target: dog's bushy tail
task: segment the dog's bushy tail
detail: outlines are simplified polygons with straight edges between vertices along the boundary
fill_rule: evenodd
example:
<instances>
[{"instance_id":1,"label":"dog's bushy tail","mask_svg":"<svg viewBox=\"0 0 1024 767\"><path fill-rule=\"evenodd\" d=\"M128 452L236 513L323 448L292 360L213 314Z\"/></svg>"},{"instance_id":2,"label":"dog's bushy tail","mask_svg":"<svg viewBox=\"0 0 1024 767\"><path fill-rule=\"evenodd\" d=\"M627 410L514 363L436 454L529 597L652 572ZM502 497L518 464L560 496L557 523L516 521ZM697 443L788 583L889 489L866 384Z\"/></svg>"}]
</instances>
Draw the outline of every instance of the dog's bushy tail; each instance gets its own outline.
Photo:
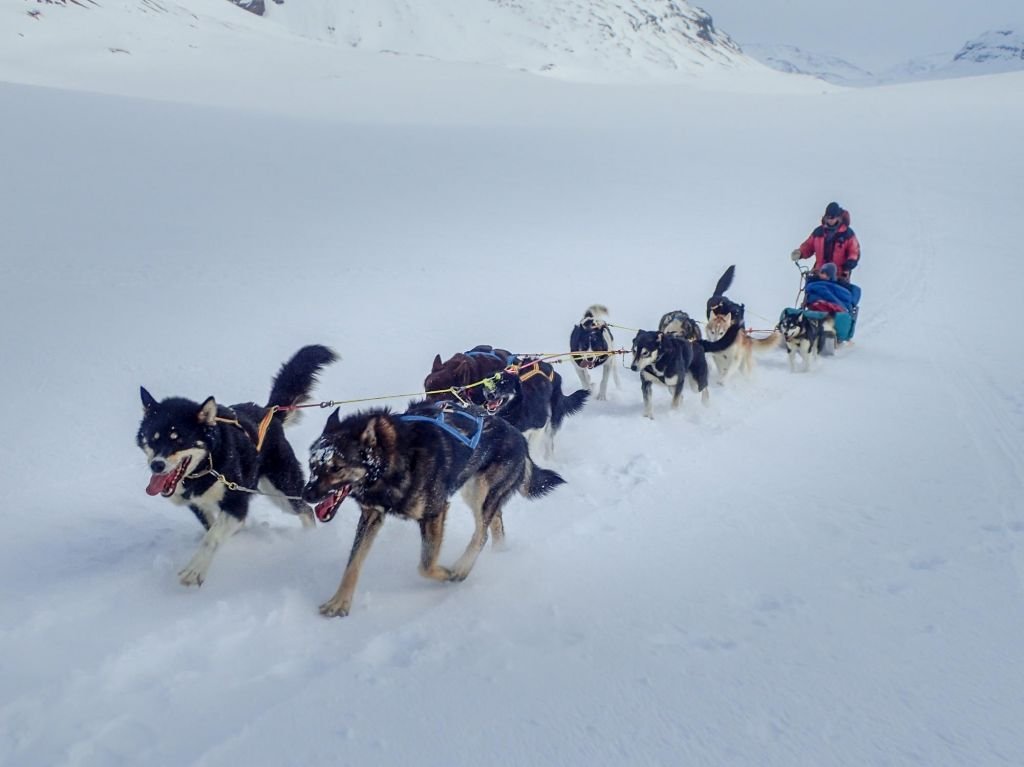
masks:
<instances>
[{"instance_id":1,"label":"dog's bushy tail","mask_svg":"<svg viewBox=\"0 0 1024 767\"><path fill-rule=\"evenodd\" d=\"M267 406L293 406L309 401L311 392L323 367L339 359L338 355L330 349L321 345L310 345L301 348L292 358L283 364L273 383ZM300 411L275 412L275 418L281 419L284 424L294 423Z\"/></svg>"},{"instance_id":2,"label":"dog's bushy tail","mask_svg":"<svg viewBox=\"0 0 1024 767\"><path fill-rule=\"evenodd\" d=\"M733 280L735 269L735 265L730 265L719 279L714 290L713 296L722 296L730 287Z\"/></svg>"},{"instance_id":3,"label":"dog's bushy tail","mask_svg":"<svg viewBox=\"0 0 1024 767\"><path fill-rule=\"evenodd\" d=\"M557 472L537 466L528 455L526 459L526 469L522 484L519 489L520 493L527 498L536 498L546 495L560 485L565 484L565 481Z\"/></svg>"},{"instance_id":4,"label":"dog's bushy tail","mask_svg":"<svg viewBox=\"0 0 1024 767\"><path fill-rule=\"evenodd\" d=\"M588 307L583 317L584 320L591 318L602 321L606 321L608 314L608 309L603 305L595 304Z\"/></svg>"},{"instance_id":5,"label":"dog's bushy tail","mask_svg":"<svg viewBox=\"0 0 1024 767\"><path fill-rule=\"evenodd\" d=\"M779 346L783 343L783 336L780 330L776 327L770 335L764 338L752 340L752 344L755 350L768 349L773 349Z\"/></svg>"},{"instance_id":6,"label":"dog's bushy tail","mask_svg":"<svg viewBox=\"0 0 1024 767\"><path fill-rule=\"evenodd\" d=\"M578 412L583 408L590 395L589 390L581 389L568 396L562 393L560 377L556 377L551 395L551 419L552 427L557 431L565 418Z\"/></svg>"}]
</instances>

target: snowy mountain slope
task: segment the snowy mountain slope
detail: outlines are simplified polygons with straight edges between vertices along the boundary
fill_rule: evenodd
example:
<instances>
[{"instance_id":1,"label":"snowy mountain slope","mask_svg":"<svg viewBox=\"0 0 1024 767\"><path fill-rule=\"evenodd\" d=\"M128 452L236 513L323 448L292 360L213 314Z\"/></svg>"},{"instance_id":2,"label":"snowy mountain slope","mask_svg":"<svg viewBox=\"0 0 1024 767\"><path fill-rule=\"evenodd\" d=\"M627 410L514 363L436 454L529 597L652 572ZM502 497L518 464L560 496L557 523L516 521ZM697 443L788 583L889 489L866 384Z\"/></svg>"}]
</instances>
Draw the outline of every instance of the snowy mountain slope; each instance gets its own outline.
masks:
<instances>
[{"instance_id":1,"label":"snowy mountain slope","mask_svg":"<svg viewBox=\"0 0 1024 767\"><path fill-rule=\"evenodd\" d=\"M813 53L791 45L768 45L744 43L742 48L745 53L769 67L785 73L809 75L839 85L861 84L872 81L874 77L872 73L838 57Z\"/></svg>"},{"instance_id":2,"label":"snowy mountain slope","mask_svg":"<svg viewBox=\"0 0 1024 767\"><path fill-rule=\"evenodd\" d=\"M938 53L909 60L904 63L877 73L867 71L836 57L809 52L795 46L744 44L743 51L765 65L782 72L810 75L838 85L864 86L996 74L1024 69L1024 36L1012 30L987 31L970 40L956 53Z\"/></svg>"},{"instance_id":3,"label":"snowy mountain slope","mask_svg":"<svg viewBox=\"0 0 1024 767\"><path fill-rule=\"evenodd\" d=\"M1018 32L1006 29L989 31L965 44L963 48L952 58L957 62L971 62L987 66L994 65L1013 65L1017 68L1024 67L1024 35Z\"/></svg>"},{"instance_id":4,"label":"snowy mountain slope","mask_svg":"<svg viewBox=\"0 0 1024 767\"><path fill-rule=\"evenodd\" d=\"M312 56L335 63L365 60L365 56L352 59L353 52L476 63L563 78L603 81L670 80L689 79L709 73L758 70L762 67L745 56L724 32L716 30L709 15L683 2L664 0L642 3L635 0L582 0L506 2L470 0L447 0L442 3L424 0L340 2L336 0L308 0L302 3L268 4L262 19L231 4L181 0L116 0L98 5L45 5L26 9L23 0L1 0L0 11L10 19L3 32L12 48L0 57L14 63L27 48L37 63L63 38L91 60L120 53L127 67L145 67L154 56L173 57L173 48L183 44L181 64L206 62L212 49L235 59L234 77L259 80L296 65L294 59ZM264 37L271 60L257 64L241 50ZM272 50L283 47L292 61L279 61Z\"/></svg>"},{"instance_id":5,"label":"snowy mountain slope","mask_svg":"<svg viewBox=\"0 0 1024 767\"><path fill-rule=\"evenodd\" d=\"M268 5L266 17L298 33L360 49L430 56L442 60L492 62L516 68L577 76L591 72L609 74L624 69L652 76L688 74L715 67L750 67L750 63L728 36L715 28L708 13L676 0L641 2L634 0L525 0L510 2L467 0L382 2L375 0L342 3L337 0L311 0L303 4Z\"/></svg>"}]
</instances>

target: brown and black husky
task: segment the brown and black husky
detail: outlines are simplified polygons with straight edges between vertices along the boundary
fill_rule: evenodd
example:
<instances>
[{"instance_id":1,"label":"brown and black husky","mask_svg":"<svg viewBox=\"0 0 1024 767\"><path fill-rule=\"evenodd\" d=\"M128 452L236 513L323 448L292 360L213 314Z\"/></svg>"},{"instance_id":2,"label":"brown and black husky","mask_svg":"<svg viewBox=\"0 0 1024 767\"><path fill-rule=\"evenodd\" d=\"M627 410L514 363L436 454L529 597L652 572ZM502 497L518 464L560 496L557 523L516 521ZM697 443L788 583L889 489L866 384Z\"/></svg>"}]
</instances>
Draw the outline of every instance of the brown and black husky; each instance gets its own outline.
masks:
<instances>
[{"instance_id":1,"label":"brown and black husky","mask_svg":"<svg viewBox=\"0 0 1024 767\"><path fill-rule=\"evenodd\" d=\"M319 610L326 617L348 615L362 564L387 514L418 522L422 540L419 571L423 577L441 581L462 581L468 576L491 531L497 544L504 540L502 509L515 491L529 498L541 497L565 481L556 473L536 466L530 458L525 437L501 418L487 416L483 408L445 403L416 402L402 415L380 408L339 419L338 410L331 414L319 439L311 446L310 478L302 494L306 501L316 504L315 513L320 522L330 522L343 500L350 495L358 502L361 512L348 562L336 593ZM475 530L463 554L450 568L437 565L451 496L459 490L474 514Z\"/></svg>"}]
</instances>

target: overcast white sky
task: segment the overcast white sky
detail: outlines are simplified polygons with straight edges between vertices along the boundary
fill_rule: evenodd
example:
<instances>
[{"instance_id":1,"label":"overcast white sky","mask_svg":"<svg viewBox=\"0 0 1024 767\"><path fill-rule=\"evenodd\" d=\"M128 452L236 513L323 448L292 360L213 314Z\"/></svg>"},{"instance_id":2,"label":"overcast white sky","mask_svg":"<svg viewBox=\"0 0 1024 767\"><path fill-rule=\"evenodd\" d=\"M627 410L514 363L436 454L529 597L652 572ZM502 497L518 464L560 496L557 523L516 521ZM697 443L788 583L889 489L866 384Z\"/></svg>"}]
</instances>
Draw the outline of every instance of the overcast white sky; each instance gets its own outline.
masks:
<instances>
[{"instance_id":1,"label":"overcast white sky","mask_svg":"<svg viewBox=\"0 0 1024 767\"><path fill-rule=\"evenodd\" d=\"M879 70L915 57L934 53L955 52L968 40L987 30L1008 25L1017 30L1024 29L1024 0L868 0L692 0L691 4L702 7L712 15L715 25L742 45L748 43L796 45L809 52L834 54L864 68Z\"/></svg>"}]
</instances>

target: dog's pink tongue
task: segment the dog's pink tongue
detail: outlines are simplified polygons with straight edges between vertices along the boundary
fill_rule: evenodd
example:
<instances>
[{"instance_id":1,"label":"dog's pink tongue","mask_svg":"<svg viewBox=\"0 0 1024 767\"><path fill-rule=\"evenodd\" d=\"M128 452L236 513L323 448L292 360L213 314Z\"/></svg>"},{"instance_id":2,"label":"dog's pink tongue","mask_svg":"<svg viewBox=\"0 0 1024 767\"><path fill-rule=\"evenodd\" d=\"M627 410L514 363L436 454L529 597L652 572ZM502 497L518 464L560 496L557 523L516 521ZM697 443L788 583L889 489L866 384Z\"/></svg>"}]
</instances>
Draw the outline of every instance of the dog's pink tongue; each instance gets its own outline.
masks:
<instances>
[{"instance_id":1,"label":"dog's pink tongue","mask_svg":"<svg viewBox=\"0 0 1024 767\"><path fill-rule=\"evenodd\" d=\"M146 489L146 493L152 496L160 495L173 477L173 472L161 474L153 474Z\"/></svg>"}]
</instances>

